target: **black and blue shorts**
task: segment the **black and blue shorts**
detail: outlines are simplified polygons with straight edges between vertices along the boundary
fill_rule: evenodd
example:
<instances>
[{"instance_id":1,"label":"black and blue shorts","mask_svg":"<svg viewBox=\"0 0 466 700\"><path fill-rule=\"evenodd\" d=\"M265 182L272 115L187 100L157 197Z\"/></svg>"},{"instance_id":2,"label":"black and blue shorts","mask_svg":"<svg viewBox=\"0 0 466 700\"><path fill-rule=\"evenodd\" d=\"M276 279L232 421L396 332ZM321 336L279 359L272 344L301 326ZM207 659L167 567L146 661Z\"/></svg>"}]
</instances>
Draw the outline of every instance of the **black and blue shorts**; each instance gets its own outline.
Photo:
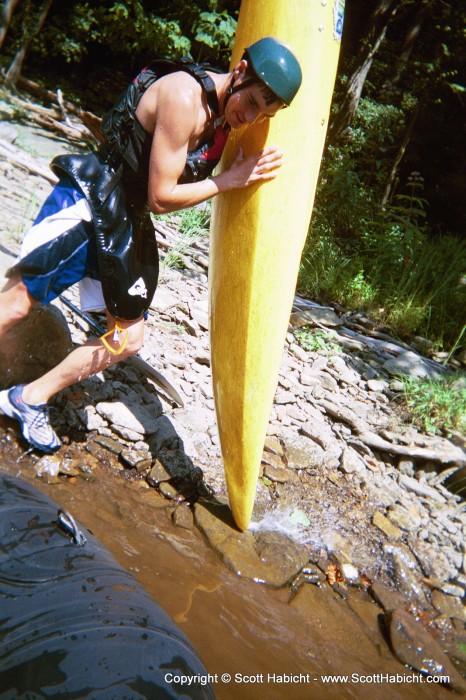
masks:
<instances>
[{"instance_id":1,"label":"black and blue shorts","mask_svg":"<svg viewBox=\"0 0 466 700\"><path fill-rule=\"evenodd\" d=\"M87 310L104 308L99 277L97 250L91 211L88 202L82 193L66 175L60 180L44 203L38 215L23 241L19 258L8 274L19 272L31 296L37 301L45 304L50 302L75 283L80 282L81 306Z\"/></svg>"}]
</instances>

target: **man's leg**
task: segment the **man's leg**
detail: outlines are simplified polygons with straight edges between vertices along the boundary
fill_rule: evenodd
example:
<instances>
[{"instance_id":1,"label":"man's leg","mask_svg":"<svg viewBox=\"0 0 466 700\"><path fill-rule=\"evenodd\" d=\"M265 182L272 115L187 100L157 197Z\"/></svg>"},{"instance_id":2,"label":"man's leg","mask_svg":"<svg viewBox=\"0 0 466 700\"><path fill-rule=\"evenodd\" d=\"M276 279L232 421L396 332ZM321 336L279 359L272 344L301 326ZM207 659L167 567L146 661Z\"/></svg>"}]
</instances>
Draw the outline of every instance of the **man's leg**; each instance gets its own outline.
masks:
<instances>
[{"instance_id":1,"label":"man's leg","mask_svg":"<svg viewBox=\"0 0 466 700\"><path fill-rule=\"evenodd\" d=\"M135 321L119 322L119 327L123 329L122 336L128 334L127 343L121 354L113 354L105 348L100 339L94 339L72 351L61 363L41 377L26 385L22 385L0 393L0 411L20 421L24 437L34 446L46 452L52 452L59 448L60 443L50 424L47 409L47 401L59 391L77 382L87 378L105 369L111 365L136 353L142 347L144 330L144 318ZM116 321L111 315L107 313L109 330L114 328ZM108 344L115 350L119 350L119 342L111 339Z\"/></svg>"},{"instance_id":2,"label":"man's leg","mask_svg":"<svg viewBox=\"0 0 466 700\"><path fill-rule=\"evenodd\" d=\"M75 349L56 367L24 387L23 397L26 402L37 405L45 403L57 392L77 382L81 381L134 354L142 347L144 332L144 319L139 319L135 321L119 321L119 327L128 331L128 342L121 354L113 354L105 348L100 339L89 340L86 344ZM107 314L108 330L114 329L116 321L111 315ZM109 343L116 351L119 347L119 343L112 340L110 335Z\"/></svg>"},{"instance_id":3,"label":"man's leg","mask_svg":"<svg viewBox=\"0 0 466 700\"><path fill-rule=\"evenodd\" d=\"M0 292L0 338L4 339L6 333L20 321L27 316L30 311L38 302L33 299L18 273L8 280L3 288Z\"/></svg>"}]
</instances>

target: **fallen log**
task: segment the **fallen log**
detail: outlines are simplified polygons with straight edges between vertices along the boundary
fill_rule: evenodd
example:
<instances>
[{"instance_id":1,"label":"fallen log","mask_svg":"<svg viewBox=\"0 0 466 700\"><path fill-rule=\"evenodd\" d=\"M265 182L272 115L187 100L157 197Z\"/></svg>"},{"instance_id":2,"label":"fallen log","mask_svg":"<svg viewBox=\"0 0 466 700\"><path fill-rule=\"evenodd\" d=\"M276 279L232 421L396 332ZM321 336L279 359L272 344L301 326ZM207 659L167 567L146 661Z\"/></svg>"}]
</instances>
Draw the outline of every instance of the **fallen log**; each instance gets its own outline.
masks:
<instances>
[{"instance_id":1,"label":"fallen log","mask_svg":"<svg viewBox=\"0 0 466 700\"><path fill-rule=\"evenodd\" d=\"M42 166L31 157L24 154L25 153L8 142L0 138L0 158L1 158L14 165L25 170L30 173L42 177L52 184L56 184L57 180L56 176L47 168Z\"/></svg>"}]
</instances>

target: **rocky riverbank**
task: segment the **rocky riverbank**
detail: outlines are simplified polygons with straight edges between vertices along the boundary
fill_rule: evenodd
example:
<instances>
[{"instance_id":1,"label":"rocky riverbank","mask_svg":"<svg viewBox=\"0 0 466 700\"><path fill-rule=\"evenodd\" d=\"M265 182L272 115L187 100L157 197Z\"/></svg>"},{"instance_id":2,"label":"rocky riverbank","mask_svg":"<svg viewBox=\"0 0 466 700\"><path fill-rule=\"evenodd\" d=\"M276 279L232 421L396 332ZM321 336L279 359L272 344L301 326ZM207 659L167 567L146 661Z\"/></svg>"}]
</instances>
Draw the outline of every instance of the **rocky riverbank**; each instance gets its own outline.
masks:
<instances>
[{"instance_id":1,"label":"rocky riverbank","mask_svg":"<svg viewBox=\"0 0 466 700\"><path fill-rule=\"evenodd\" d=\"M401 420L396 402L401 376L438 376L444 372L441 364L421 355L419 346L408 347L383 334L363 315L320 306L296 297L264 451L254 521L248 533L238 533L230 519L217 434L210 374L205 241L200 240L195 257L184 252L183 270L164 269L147 326L143 357L176 385L185 405L177 407L154 382L128 361L62 392L53 402L52 418L64 444L57 456L34 459L36 474L49 481L79 474L88 477L99 460L157 490L174 504L173 519L182 528L198 527L228 566L241 575L275 586L289 586L293 604L306 611L318 602L319 590L330 588L352 608L352 615L360 615L352 602L353 590L376 602L375 610L383 613L391 650L402 663L424 673L450 675L450 685L458 690L465 687L459 672L466 669L465 597L466 591L466 504L445 487L449 476L466 463L465 442L459 435L453 440L425 435ZM0 187L3 216L2 244L6 250L18 249L18 223L9 214L8 186L14 181L23 194L44 187L44 178L28 176L0 156ZM82 319L58 301L58 313L68 320L72 343L81 343L90 330ZM177 241L176 229L159 224L161 251L169 251ZM0 440L21 441L16 424L0 418ZM58 334L55 329L52 337L41 342L46 349ZM387 644L380 632L377 644ZM18 218L27 218L18 205ZM77 302L73 290L66 296Z\"/></svg>"}]
</instances>

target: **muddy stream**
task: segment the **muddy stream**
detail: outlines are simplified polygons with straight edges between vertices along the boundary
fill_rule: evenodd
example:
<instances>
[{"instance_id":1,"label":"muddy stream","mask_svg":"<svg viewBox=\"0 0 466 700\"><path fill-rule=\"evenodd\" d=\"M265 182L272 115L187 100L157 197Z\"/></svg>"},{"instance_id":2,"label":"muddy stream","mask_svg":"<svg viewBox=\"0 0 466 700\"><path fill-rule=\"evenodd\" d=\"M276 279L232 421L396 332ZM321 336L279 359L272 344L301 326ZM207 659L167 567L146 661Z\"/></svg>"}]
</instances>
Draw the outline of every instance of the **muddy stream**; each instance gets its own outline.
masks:
<instances>
[{"instance_id":1,"label":"muddy stream","mask_svg":"<svg viewBox=\"0 0 466 700\"><path fill-rule=\"evenodd\" d=\"M29 481L67 510L98 538L124 567L130 571L172 617L195 646L208 671L214 678L213 688L218 700L257 700L265 696L272 699L369 698L451 698L452 693L437 685L427 684L426 678L404 667L395 660L377 627L380 610L363 592L353 591L351 600L345 601L328 589L305 583L295 597L287 587L277 590L237 575L226 567L206 543L198 530L174 527L171 516L175 507L144 482L103 464L88 479L61 477L58 483L48 484L35 476L32 457L22 454L15 440L7 440L2 460L3 471ZM324 682L322 676L327 674L357 676L346 682ZM356 613L366 624L365 630L351 618ZM228 683L221 679L225 674L232 678Z\"/></svg>"}]
</instances>

